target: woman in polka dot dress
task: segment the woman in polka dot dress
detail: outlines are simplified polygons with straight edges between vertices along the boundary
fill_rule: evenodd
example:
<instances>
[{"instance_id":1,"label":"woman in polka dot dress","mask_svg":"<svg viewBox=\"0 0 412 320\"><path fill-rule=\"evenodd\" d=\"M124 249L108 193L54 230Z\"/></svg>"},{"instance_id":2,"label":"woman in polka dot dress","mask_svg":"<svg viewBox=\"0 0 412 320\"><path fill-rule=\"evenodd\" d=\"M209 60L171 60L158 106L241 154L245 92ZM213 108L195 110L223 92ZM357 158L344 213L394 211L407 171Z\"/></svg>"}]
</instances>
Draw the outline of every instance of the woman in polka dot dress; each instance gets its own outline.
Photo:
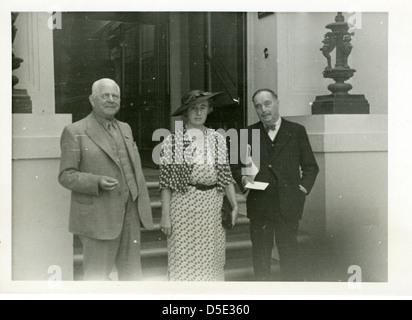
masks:
<instances>
[{"instance_id":1,"label":"woman in polka dot dress","mask_svg":"<svg viewBox=\"0 0 412 320\"><path fill-rule=\"evenodd\" d=\"M216 95L198 90L189 93L182 100L182 107L172 116L184 115L188 120L186 127L166 138L163 144L160 171L160 186L163 202L161 228L168 237L168 276L170 281L224 281L225 251L226 235L222 223L221 212L224 194L226 194L232 206L232 222L234 226L238 216L238 206L235 193L234 182L230 169L225 138L213 130L204 127L208 114L213 111L208 101Z\"/></svg>"}]
</instances>

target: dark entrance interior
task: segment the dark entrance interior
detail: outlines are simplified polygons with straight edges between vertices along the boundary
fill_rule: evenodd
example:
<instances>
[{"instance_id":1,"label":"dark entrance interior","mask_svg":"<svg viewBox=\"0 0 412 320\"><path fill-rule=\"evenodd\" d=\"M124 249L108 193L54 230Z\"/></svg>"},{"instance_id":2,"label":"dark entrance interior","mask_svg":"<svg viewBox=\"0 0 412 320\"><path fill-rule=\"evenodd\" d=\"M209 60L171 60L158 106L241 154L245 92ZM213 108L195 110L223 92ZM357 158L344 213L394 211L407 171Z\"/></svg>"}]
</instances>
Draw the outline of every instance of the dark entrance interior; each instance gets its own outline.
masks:
<instances>
[{"instance_id":1,"label":"dark entrance interior","mask_svg":"<svg viewBox=\"0 0 412 320\"><path fill-rule=\"evenodd\" d=\"M246 125L247 103L247 96L246 92L247 84L246 29L246 14L231 12L202 12L202 13L188 13L190 66L190 79L191 89L198 88L204 88L209 91L224 93L216 99L214 111L208 118L207 126L216 129L222 128L226 130L231 128L240 129Z\"/></svg>"},{"instance_id":2,"label":"dark entrance interior","mask_svg":"<svg viewBox=\"0 0 412 320\"><path fill-rule=\"evenodd\" d=\"M121 109L117 118L130 124L133 131L134 137L139 147L145 165L151 165L151 153L155 145L152 141L152 133L159 128L169 128L170 102L168 71L168 44L167 13L75 13L63 13L63 25L61 30L56 30L54 34L56 90L56 113L73 113L73 121L79 120L90 114L91 108L88 99L93 81L103 78L112 78L121 86L122 96Z\"/></svg>"},{"instance_id":3,"label":"dark entrance interior","mask_svg":"<svg viewBox=\"0 0 412 320\"><path fill-rule=\"evenodd\" d=\"M68 113L73 115L73 122L80 120L92 111L88 100L93 82L102 78L112 78L120 85L122 92L122 101L118 119L129 123L142 156L143 165L147 167L155 167L152 160L152 152L159 141L152 142L152 133L159 128L171 129L170 83L176 79L170 79L170 41L176 40L176 35L171 35L169 26L176 13L159 12L67 12L62 15L62 30L54 29L54 36L56 113ZM217 129L242 128L246 122L246 64L245 45L246 21L244 13L200 13L177 13L183 32L177 38L182 39L181 58L188 63L188 68L182 71L182 75L188 82L190 87L183 90L200 89L224 92L215 103L214 113L209 117L208 126ZM185 92L174 93L180 95Z\"/></svg>"}]
</instances>

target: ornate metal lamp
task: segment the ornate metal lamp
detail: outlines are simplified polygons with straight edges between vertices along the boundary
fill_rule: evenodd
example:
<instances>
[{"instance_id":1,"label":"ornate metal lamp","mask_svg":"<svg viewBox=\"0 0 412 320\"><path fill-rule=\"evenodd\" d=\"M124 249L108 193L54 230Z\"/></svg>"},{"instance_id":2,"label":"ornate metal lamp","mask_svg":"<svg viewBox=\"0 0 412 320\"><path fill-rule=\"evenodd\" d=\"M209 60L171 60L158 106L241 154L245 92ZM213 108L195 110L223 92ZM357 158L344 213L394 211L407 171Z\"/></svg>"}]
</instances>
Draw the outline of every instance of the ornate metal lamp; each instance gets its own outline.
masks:
<instances>
[{"instance_id":1,"label":"ornate metal lamp","mask_svg":"<svg viewBox=\"0 0 412 320\"><path fill-rule=\"evenodd\" d=\"M352 38L355 34L349 32L349 25L345 20L343 14L339 11L334 23L328 24L325 28L332 30L326 34L323 42L324 46L320 49L327 60L328 64L323 73L324 78L329 78L336 81L327 87L333 94L322 96L318 96L312 106L312 114L370 114L370 106L364 95L352 95L348 93L353 88L352 84L344 83L354 76L356 70L351 68L348 64L348 58L352 51L353 47L351 43ZM336 65L332 69L332 59L331 54L336 47Z\"/></svg>"}]
</instances>

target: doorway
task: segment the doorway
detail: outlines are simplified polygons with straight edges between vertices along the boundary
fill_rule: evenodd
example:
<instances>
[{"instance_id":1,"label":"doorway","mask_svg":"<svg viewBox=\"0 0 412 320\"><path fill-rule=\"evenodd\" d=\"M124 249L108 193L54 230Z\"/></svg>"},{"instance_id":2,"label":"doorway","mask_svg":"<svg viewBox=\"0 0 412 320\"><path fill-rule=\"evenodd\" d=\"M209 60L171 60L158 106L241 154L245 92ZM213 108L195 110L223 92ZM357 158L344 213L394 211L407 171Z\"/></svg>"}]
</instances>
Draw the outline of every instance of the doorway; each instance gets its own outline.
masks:
<instances>
[{"instance_id":1,"label":"doorway","mask_svg":"<svg viewBox=\"0 0 412 320\"><path fill-rule=\"evenodd\" d=\"M147 13L133 12L110 13L94 12L69 12L62 15L62 30L54 29L54 36L56 113L69 113L73 115L73 123L87 116L92 110L88 99L91 92L91 86L97 80L103 78L111 78L119 84L122 93L121 108L117 118L121 121L127 122L131 126L135 140L141 153L143 165L147 167L153 167L152 152L157 143L152 141L152 134L158 128L170 128L170 112L169 59L168 14L160 12Z\"/></svg>"},{"instance_id":2,"label":"doorway","mask_svg":"<svg viewBox=\"0 0 412 320\"><path fill-rule=\"evenodd\" d=\"M184 93L194 88L223 93L214 103L214 111L208 119L208 126L215 129L241 129L247 124L246 23L246 14L238 12L186 12L177 13L155 12L67 12L62 14L62 29L54 29L54 40L56 113L72 113L74 122L86 117L91 111L89 100L92 84L97 80L103 78L113 78L122 89L121 109L117 117L131 126L145 167L157 168L152 159L152 153L158 142L152 142L153 132L161 128L170 130L175 119L171 118L171 100L178 101ZM186 66L176 71L176 66L170 64L170 39L179 39L179 61ZM171 99L170 81L176 81L180 79L170 79L171 70L185 81L184 89L173 92L173 99ZM179 21L180 35L170 34L169 23Z\"/></svg>"}]
</instances>

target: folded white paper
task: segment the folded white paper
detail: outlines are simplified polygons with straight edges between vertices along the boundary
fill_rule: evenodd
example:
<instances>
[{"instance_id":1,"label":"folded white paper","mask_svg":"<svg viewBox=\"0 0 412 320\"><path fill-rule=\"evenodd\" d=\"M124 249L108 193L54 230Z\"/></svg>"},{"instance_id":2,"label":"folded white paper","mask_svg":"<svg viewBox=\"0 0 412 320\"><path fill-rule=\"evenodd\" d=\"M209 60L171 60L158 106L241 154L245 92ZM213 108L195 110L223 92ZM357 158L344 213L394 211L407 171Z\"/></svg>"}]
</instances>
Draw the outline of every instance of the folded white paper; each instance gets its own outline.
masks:
<instances>
[{"instance_id":1,"label":"folded white paper","mask_svg":"<svg viewBox=\"0 0 412 320\"><path fill-rule=\"evenodd\" d=\"M249 183L244 187L247 189L258 190L262 191L266 190L266 189L269 185L269 183L260 182L256 182L256 181L252 184L253 183Z\"/></svg>"}]
</instances>

